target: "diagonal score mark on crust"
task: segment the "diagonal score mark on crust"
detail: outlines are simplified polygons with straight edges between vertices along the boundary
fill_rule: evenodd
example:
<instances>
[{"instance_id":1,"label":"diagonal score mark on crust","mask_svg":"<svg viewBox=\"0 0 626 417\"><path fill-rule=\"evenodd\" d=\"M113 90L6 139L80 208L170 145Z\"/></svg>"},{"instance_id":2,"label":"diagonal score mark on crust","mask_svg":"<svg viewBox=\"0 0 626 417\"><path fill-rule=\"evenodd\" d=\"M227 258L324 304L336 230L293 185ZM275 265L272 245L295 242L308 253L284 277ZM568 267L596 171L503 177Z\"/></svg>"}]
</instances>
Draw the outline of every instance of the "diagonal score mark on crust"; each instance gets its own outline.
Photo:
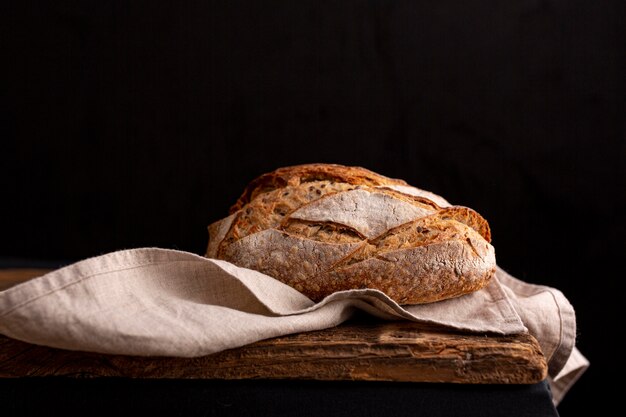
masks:
<instances>
[{"instance_id":1,"label":"diagonal score mark on crust","mask_svg":"<svg viewBox=\"0 0 626 417\"><path fill-rule=\"evenodd\" d=\"M223 240L219 244L217 250L218 257L222 254L225 247L248 235L272 228L277 228L291 213L309 202L314 201L325 195L354 189L359 186L343 183L335 183L328 181L319 181L310 183L301 184L294 186L290 185L267 192L252 201L235 213L235 217Z\"/></svg>"},{"instance_id":2,"label":"diagonal score mark on crust","mask_svg":"<svg viewBox=\"0 0 626 417\"><path fill-rule=\"evenodd\" d=\"M372 239L392 228L412 220L430 215L436 211L432 205L428 205L413 197L402 195L393 191L361 187L343 192L326 195L301 207L290 214L290 218L321 222L330 221L349 226L368 238Z\"/></svg>"},{"instance_id":3,"label":"diagonal score mark on crust","mask_svg":"<svg viewBox=\"0 0 626 417\"><path fill-rule=\"evenodd\" d=\"M327 221L321 222L290 218L281 225L278 229L296 237L305 238L327 243L353 243L362 242L367 240L366 236L362 235L359 231L343 224Z\"/></svg>"},{"instance_id":4,"label":"diagonal score mark on crust","mask_svg":"<svg viewBox=\"0 0 626 417\"><path fill-rule=\"evenodd\" d=\"M227 233L213 252L219 257L225 246L251 234L270 228L278 228L280 224L290 219L293 214L302 210L312 211L319 204L323 205L325 201L332 201L339 194L354 192L371 193L375 195L382 196L393 206L404 207L404 218L400 218L395 224L386 225L379 225L372 233L377 234L390 226L394 226L410 219L429 214L439 209L437 205L424 197L411 195L387 188L371 188L366 186L328 181L317 181L292 185L288 185L282 188L273 190L260 195L237 212L233 214L234 218ZM353 224L343 224L347 226L353 226Z\"/></svg>"},{"instance_id":5,"label":"diagonal score mark on crust","mask_svg":"<svg viewBox=\"0 0 626 417\"><path fill-rule=\"evenodd\" d=\"M304 164L279 168L271 172L263 174L250 182L238 200L230 209L231 214L239 210L262 194L289 186L296 186L305 183L324 181L357 185L378 186L386 185L401 186L409 185L403 180L390 178L361 167L352 167L335 164Z\"/></svg>"},{"instance_id":6,"label":"diagonal score mark on crust","mask_svg":"<svg viewBox=\"0 0 626 417\"><path fill-rule=\"evenodd\" d=\"M368 240L362 245L331 266L329 270L347 266L364 261L372 257L379 257L386 253L404 249L410 249L451 240L465 241L474 253L481 258L485 257L485 252L478 243L481 237L477 231L469 229L456 220L451 218L443 219L441 213L436 214L411 221L389 230L382 235L374 239Z\"/></svg>"},{"instance_id":7,"label":"diagonal score mark on crust","mask_svg":"<svg viewBox=\"0 0 626 417\"><path fill-rule=\"evenodd\" d=\"M269 229L253 234L235 242L224 249L224 260L235 259L238 266L256 270L276 278L289 276L290 284L299 291L303 289L298 286L309 277L316 275L324 271L327 265L332 264L354 250L362 242L348 243L329 243L300 238L276 229ZM298 265L293 265L296 258Z\"/></svg>"}]
</instances>

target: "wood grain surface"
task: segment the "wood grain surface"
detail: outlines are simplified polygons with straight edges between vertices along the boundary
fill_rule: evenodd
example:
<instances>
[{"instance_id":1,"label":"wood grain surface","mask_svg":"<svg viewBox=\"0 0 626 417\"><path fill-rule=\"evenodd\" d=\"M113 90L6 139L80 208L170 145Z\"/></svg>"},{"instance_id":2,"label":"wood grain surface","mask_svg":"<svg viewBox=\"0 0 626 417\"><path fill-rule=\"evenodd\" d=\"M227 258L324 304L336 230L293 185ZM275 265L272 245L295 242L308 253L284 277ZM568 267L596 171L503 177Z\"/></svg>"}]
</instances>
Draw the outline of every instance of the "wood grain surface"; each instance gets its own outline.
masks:
<instances>
[{"instance_id":1,"label":"wood grain surface","mask_svg":"<svg viewBox=\"0 0 626 417\"><path fill-rule=\"evenodd\" d=\"M266 340L238 348L196 358L135 357L63 350L34 345L0 336L0 378L53 376L76 377L188 378L223 379L301 379L436 382L469 383L530 384L543 380L547 373L546 361L536 340L529 334L509 336L464 333L406 321L388 322L380 321L364 315L345 324L325 330L302 333ZM0 275L0 282L16 282L5 273ZM22 270L21 277L29 276ZM33 276L41 275L39 270Z\"/></svg>"},{"instance_id":2,"label":"wood grain surface","mask_svg":"<svg viewBox=\"0 0 626 417\"><path fill-rule=\"evenodd\" d=\"M0 269L0 291L3 290L32 278L44 275L51 270L45 269L38 269L14 268L12 269Z\"/></svg>"}]
</instances>

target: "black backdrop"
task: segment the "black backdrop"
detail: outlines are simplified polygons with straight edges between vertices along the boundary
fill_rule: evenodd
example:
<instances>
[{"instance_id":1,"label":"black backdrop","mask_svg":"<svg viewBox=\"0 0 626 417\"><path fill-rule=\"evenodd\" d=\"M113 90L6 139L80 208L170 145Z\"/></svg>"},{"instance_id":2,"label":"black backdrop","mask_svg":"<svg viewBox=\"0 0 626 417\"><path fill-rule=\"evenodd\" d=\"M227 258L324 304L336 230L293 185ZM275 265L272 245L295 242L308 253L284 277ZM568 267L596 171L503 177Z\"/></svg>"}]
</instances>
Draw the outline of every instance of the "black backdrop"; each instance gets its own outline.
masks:
<instances>
[{"instance_id":1,"label":"black backdrop","mask_svg":"<svg viewBox=\"0 0 626 417\"><path fill-rule=\"evenodd\" d=\"M443 195L453 203L474 207L491 222L499 265L520 278L560 288L578 310L579 346L593 364L560 407L561 415L574 415L579 406L597 398L591 391L614 366L612 334L620 302L618 285L623 273L626 177L624 24L626 15L623 1L560 0L468 1L246 1L178 2L142 1L8 1L2 6L2 138L0 172L2 223L0 257L67 262L123 248L157 246L203 253L207 240L206 225L224 216L249 179L276 167L309 162L331 162L363 166Z\"/></svg>"}]
</instances>

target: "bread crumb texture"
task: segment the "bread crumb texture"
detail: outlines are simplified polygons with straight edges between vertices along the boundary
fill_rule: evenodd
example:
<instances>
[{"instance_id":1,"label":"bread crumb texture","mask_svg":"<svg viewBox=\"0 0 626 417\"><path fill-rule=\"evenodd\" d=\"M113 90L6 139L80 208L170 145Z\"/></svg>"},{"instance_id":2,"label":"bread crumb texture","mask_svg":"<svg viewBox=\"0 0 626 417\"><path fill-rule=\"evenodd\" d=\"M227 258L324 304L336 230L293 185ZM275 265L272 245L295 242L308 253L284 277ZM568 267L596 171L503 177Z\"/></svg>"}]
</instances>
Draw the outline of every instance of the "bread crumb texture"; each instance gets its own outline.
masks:
<instances>
[{"instance_id":1,"label":"bread crumb texture","mask_svg":"<svg viewBox=\"0 0 626 417\"><path fill-rule=\"evenodd\" d=\"M281 168L262 175L251 182L231 209L231 215L209 226L209 240L206 256L226 260L239 266L263 272L293 287L316 302L337 291L366 288L381 290L401 305L434 302L464 295L484 287L495 273L496 261L488 222L471 208L451 205L440 196L408 185L405 181L389 178L360 167L350 167L333 164L309 164Z\"/></svg>"}]
</instances>

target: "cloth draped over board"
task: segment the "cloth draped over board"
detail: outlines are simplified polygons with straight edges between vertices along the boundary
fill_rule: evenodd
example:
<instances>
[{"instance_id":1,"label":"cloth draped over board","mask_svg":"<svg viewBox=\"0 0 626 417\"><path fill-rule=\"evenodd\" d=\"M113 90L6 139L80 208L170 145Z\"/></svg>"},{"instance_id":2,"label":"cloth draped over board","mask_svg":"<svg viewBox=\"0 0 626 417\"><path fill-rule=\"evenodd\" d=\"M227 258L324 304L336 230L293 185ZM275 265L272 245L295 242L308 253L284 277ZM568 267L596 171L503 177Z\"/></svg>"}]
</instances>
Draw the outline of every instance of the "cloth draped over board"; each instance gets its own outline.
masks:
<instances>
[{"instance_id":1,"label":"cloth draped over board","mask_svg":"<svg viewBox=\"0 0 626 417\"><path fill-rule=\"evenodd\" d=\"M562 293L556 289L524 282L498 268L495 276L484 289L460 297L434 303L415 305L399 305L379 290L365 289L337 292L316 303L294 289L262 273L187 252L156 248L141 248L119 251L83 260L0 292L0 334L30 343L65 349L129 355L191 357L202 356L278 336L333 327L347 320L358 310L386 320L407 320L436 324L464 331L503 334L530 333L537 339L546 358L554 402L558 403L588 366L588 360L575 348L576 324L574 309Z\"/></svg>"}]
</instances>

